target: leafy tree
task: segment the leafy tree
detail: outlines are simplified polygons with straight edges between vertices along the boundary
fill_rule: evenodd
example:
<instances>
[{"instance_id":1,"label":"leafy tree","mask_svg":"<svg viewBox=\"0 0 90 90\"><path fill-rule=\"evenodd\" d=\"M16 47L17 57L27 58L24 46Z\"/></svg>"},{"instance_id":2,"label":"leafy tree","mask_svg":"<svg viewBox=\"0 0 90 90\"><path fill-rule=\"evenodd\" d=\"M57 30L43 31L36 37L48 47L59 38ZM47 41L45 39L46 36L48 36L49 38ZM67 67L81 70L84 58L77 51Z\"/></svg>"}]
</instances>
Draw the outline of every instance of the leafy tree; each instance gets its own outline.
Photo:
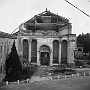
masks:
<instances>
[{"instance_id":1,"label":"leafy tree","mask_svg":"<svg viewBox=\"0 0 90 90\"><path fill-rule=\"evenodd\" d=\"M22 68L21 61L20 63L19 57L17 53L16 47L15 44L15 40L11 49L11 52L6 60L6 76L7 76L11 75L11 77L13 73L21 72Z\"/></svg>"},{"instance_id":2,"label":"leafy tree","mask_svg":"<svg viewBox=\"0 0 90 90\"><path fill-rule=\"evenodd\" d=\"M79 36L77 38L77 46L81 44L82 46L83 44L83 52L85 53L90 53L90 34L89 33L85 34L81 33L83 34L79 34ZM90 54L89 54L89 55L90 55Z\"/></svg>"}]
</instances>

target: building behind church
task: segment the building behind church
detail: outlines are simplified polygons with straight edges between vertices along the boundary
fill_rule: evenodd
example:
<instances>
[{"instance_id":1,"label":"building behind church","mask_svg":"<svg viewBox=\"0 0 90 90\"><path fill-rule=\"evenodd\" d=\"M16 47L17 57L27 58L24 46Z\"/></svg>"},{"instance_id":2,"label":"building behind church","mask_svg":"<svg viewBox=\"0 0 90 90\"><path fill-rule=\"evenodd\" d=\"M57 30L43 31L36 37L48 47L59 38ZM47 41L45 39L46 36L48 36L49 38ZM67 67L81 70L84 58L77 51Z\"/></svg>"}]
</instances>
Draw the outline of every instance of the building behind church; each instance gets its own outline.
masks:
<instances>
[{"instance_id":1,"label":"building behind church","mask_svg":"<svg viewBox=\"0 0 90 90\"><path fill-rule=\"evenodd\" d=\"M0 31L0 83L2 81L6 74L5 70L6 72L6 67L5 62L7 57L11 51L12 45L14 40L16 40L16 36L14 36L10 34Z\"/></svg>"},{"instance_id":2,"label":"building behind church","mask_svg":"<svg viewBox=\"0 0 90 90\"><path fill-rule=\"evenodd\" d=\"M36 64L40 66L42 65L51 66L60 64L73 65L74 63L74 50L76 47L76 34L72 34L72 25L67 18L60 16L51 12L46 9L47 10L43 12L37 15L36 15L29 20L23 23L19 26L19 31L14 34L17 36L17 41L16 39L17 45L17 50L22 63L27 62L34 64Z\"/></svg>"}]
</instances>

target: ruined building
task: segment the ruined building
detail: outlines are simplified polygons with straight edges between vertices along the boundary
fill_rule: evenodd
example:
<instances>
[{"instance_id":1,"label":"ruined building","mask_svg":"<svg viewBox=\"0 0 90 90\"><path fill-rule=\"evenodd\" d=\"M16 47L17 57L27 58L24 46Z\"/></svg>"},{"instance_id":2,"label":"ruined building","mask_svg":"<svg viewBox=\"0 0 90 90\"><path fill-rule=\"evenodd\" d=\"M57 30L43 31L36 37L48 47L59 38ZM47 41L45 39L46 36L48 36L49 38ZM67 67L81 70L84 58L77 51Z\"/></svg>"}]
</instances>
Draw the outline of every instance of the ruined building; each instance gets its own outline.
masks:
<instances>
[{"instance_id":1,"label":"ruined building","mask_svg":"<svg viewBox=\"0 0 90 90\"><path fill-rule=\"evenodd\" d=\"M19 26L19 31L16 33L15 33L17 36L17 50L21 60L21 62L29 62L33 64L41 65L52 66L58 64L64 64L73 65L74 63L74 51L76 44L76 34L72 34L72 25L67 18L60 16L51 12L46 9L47 10L43 12L37 15L36 15L29 20L23 23Z\"/></svg>"}]
</instances>

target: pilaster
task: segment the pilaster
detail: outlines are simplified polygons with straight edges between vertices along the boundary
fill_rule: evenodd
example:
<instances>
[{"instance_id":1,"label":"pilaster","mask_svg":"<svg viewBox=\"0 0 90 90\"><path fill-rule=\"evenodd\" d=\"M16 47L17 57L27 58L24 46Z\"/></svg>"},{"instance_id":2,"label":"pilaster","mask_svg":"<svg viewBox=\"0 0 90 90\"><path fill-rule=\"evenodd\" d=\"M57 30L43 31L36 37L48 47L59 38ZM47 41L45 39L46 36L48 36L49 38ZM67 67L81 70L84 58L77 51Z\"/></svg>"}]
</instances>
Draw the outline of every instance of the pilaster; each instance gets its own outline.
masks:
<instances>
[{"instance_id":1,"label":"pilaster","mask_svg":"<svg viewBox=\"0 0 90 90\"><path fill-rule=\"evenodd\" d=\"M37 39L37 65L40 66L40 56L39 47L38 49L39 45L39 41Z\"/></svg>"},{"instance_id":2,"label":"pilaster","mask_svg":"<svg viewBox=\"0 0 90 90\"><path fill-rule=\"evenodd\" d=\"M70 40L68 38L67 49L67 63L69 63L70 55Z\"/></svg>"},{"instance_id":3,"label":"pilaster","mask_svg":"<svg viewBox=\"0 0 90 90\"><path fill-rule=\"evenodd\" d=\"M61 64L61 42L59 42L59 64Z\"/></svg>"},{"instance_id":4,"label":"pilaster","mask_svg":"<svg viewBox=\"0 0 90 90\"><path fill-rule=\"evenodd\" d=\"M31 62L31 41L33 40L29 39L29 60L27 61Z\"/></svg>"},{"instance_id":5,"label":"pilaster","mask_svg":"<svg viewBox=\"0 0 90 90\"><path fill-rule=\"evenodd\" d=\"M23 38L21 38L21 53L19 53L21 57L21 60L23 60Z\"/></svg>"},{"instance_id":6,"label":"pilaster","mask_svg":"<svg viewBox=\"0 0 90 90\"><path fill-rule=\"evenodd\" d=\"M40 53L41 52L37 51L37 65L40 66Z\"/></svg>"}]
</instances>

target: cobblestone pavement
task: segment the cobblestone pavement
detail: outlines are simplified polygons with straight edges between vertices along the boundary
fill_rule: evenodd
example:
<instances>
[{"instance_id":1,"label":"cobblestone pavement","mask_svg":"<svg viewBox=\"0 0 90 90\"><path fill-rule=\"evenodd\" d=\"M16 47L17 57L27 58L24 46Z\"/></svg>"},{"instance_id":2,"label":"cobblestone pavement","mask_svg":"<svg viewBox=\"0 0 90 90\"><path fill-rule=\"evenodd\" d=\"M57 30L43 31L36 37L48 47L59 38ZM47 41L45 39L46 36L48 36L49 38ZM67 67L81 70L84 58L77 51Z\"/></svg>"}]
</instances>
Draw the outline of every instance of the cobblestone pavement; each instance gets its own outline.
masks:
<instances>
[{"instance_id":1,"label":"cobblestone pavement","mask_svg":"<svg viewBox=\"0 0 90 90\"><path fill-rule=\"evenodd\" d=\"M28 83L15 84L11 84L7 86L4 86L0 87L0 90L90 90L90 76L84 76L86 77L83 76L81 77L76 77L68 79L67 77L67 79L63 79L57 80L59 79L51 80L43 81L31 82L27 84Z\"/></svg>"}]
</instances>

